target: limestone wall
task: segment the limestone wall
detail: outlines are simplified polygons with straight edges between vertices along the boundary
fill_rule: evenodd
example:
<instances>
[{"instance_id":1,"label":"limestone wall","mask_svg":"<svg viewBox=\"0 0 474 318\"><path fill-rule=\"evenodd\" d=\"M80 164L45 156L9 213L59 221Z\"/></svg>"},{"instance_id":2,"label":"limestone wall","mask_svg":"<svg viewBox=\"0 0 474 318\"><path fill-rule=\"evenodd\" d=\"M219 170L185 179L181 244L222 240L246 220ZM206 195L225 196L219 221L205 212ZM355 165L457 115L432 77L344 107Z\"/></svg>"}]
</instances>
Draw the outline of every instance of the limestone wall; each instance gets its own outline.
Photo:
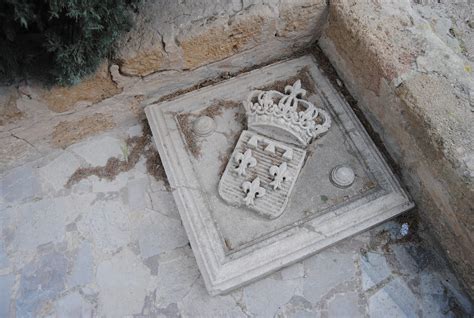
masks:
<instances>
[{"instance_id":1,"label":"limestone wall","mask_svg":"<svg viewBox=\"0 0 474 318\"><path fill-rule=\"evenodd\" d=\"M45 87L41 84L28 80L9 87L0 87L0 172L39 158L59 147L64 147L96 134L124 124L136 116L143 117L143 104L215 81L221 80L257 66L270 63L278 59L293 55L299 50L313 45L320 35L327 16L327 0L197 0L189 1L161 0L157 1L146 1L139 14L135 16L135 26L118 44L120 51L112 61L106 61L96 73L83 80L80 84L70 87Z\"/></svg>"},{"instance_id":2,"label":"limestone wall","mask_svg":"<svg viewBox=\"0 0 474 318\"><path fill-rule=\"evenodd\" d=\"M366 115L401 168L402 177L418 205L421 216L444 250L456 270L464 280L467 288L474 293L474 233L474 181L474 89L473 64L461 54L445 43L432 29L430 22L421 17L408 0L379 1L333 0L330 5L329 21L319 42L320 46L329 58Z\"/></svg>"},{"instance_id":3,"label":"limestone wall","mask_svg":"<svg viewBox=\"0 0 474 318\"><path fill-rule=\"evenodd\" d=\"M194 69L201 66L228 58L237 54L245 55L248 59L239 61L246 65L257 64L292 53L313 43L320 35L327 13L327 5L325 0L241 0L211 0L177 1L147 1L136 19L134 29L124 38L117 59L122 74L145 76L157 71Z\"/></svg>"}]
</instances>

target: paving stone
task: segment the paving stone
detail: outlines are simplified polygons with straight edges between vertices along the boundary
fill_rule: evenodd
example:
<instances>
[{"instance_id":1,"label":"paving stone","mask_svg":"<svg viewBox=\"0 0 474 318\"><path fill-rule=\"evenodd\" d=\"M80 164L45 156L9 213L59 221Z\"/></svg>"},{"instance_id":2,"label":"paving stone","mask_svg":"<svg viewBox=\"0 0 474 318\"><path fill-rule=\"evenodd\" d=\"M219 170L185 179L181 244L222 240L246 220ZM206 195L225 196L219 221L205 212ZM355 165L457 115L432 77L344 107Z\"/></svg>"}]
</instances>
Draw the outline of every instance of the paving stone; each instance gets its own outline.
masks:
<instances>
[{"instance_id":1,"label":"paving stone","mask_svg":"<svg viewBox=\"0 0 474 318\"><path fill-rule=\"evenodd\" d=\"M181 299L190 291L191 287L199 277L199 273L195 259L190 248L187 247L173 251L160 256L157 281L158 287L155 292L156 294L156 303L160 306L165 306L171 303L175 303Z\"/></svg>"},{"instance_id":2,"label":"paving stone","mask_svg":"<svg viewBox=\"0 0 474 318\"><path fill-rule=\"evenodd\" d=\"M150 257L143 260L143 263L149 268L151 275L155 275L154 276L158 275L159 261L159 255L155 255L155 256Z\"/></svg>"},{"instance_id":3,"label":"paving stone","mask_svg":"<svg viewBox=\"0 0 474 318\"><path fill-rule=\"evenodd\" d=\"M72 197L61 197L60 198L39 200L26 203L14 209L8 209L7 212L13 214L10 226L16 228L13 233L12 244L15 251L34 251L37 246L51 242L56 243L61 242L64 238L66 225L74 220L79 212L76 202Z\"/></svg>"},{"instance_id":4,"label":"paving stone","mask_svg":"<svg viewBox=\"0 0 474 318\"><path fill-rule=\"evenodd\" d=\"M369 309L369 316L374 318L381 317L385 318L398 317L418 317L419 311L418 304L418 300L405 283L400 278L396 278L383 288L370 297L368 301Z\"/></svg>"},{"instance_id":5,"label":"paving stone","mask_svg":"<svg viewBox=\"0 0 474 318\"><path fill-rule=\"evenodd\" d=\"M474 306L466 295L460 292L461 289L457 282L455 276L451 273L445 270L445 266L439 266L439 261L436 268L436 271L422 271L419 275L419 292L421 305L424 315L428 317L437 317L441 313L447 313L453 309L458 312L453 312L453 314L459 316L461 313L467 316L474 314Z\"/></svg>"},{"instance_id":6,"label":"paving stone","mask_svg":"<svg viewBox=\"0 0 474 318\"><path fill-rule=\"evenodd\" d=\"M173 304L170 304L164 308L158 308L156 312L158 317L169 318L180 318L181 316L179 309L176 303L171 303Z\"/></svg>"},{"instance_id":7,"label":"paving stone","mask_svg":"<svg viewBox=\"0 0 474 318\"><path fill-rule=\"evenodd\" d=\"M288 303L279 310L275 317L280 318L292 317L305 318L320 318L320 311L314 309L312 304L307 300L303 297L298 295L294 295Z\"/></svg>"},{"instance_id":8,"label":"paving stone","mask_svg":"<svg viewBox=\"0 0 474 318\"><path fill-rule=\"evenodd\" d=\"M68 152L64 151L58 157L51 161L47 164L39 169L39 173L42 178L56 191L63 189L72 174L80 167L81 163L74 155Z\"/></svg>"},{"instance_id":9,"label":"paving stone","mask_svg":"<svg viewBox=\"0 0 474 318\"><path fill-rule=\"evenodd\" d=\"M83 215L82 219L77 223L77 227L80 233L94 243L95 248L104 253L111 253L116 251L121 247L126 246L130 241L130 221L128 215L128 211L124 205L118 200L100 200L89 206Z\"/></svg>"},{"instance_id":10,"label":"paving stone","mask_svg":"<svg viewBox=\"0 0 474 318\"><path fill-rule=\"evenodd\" d=\"M41 190L40 184L35 170L30 165L26 165L11 170L2 176L0 177L1 181L0 190L0 209L3 209L7 203L19 202L26 199L31 198L40 194Z\"/></svg>"},{"instance_id":11,"label":"paving stone","mask_svg":"<svg viewBox=\"0 0 474 318\"><path fill-rule=\"evenodd\" d=\"M158 191L154 192L149 192L149 196L151 200L151 209L152 209L168 216L174 217L180 219L179 214L177 206L175 201L171 192L165 191Z\"/></svg>"},{"instance_id":12,"label":"paving stone","mask_svg":"<svg viewBox=\"0 0 474 318\"><path fill-rule=\"evenodd\" d=\"M253 283L243 288L244 301L247 306L248 311L259 317L273 317L281 306L290 301L293 296L295 291L299 286L299 282L291 280L276 280L271 276Z\"/></svg>"},{"instance_id":13,"label":"paving stone","mask_svg":"<svg viewBox=\"0 0 474 318\"><path fill-rule=\"evenodd\" d=\"M391 248L396 259L399 265L399 266L398 270L402 273L409 275L418 274L419 270L418 266L414 258L410 254L407 249L407 245L392 245Z\"/></svg>"},{"instance_id":14,"label":"paving stone","mask_svg":"<svg viewBox=\"0 0 474 318\"><path fill-rule=\"evenodd\" d=\"M92 282L94 273L94 264L93 260L92 249L89 242L85 241L79 246L77 253L73 262L71 270L67 280L69 287L74 287L80 285L84 285Z\"/></svg>"},{"instance_id":15,"label":"paving stone","mask_svg":"<svg viewBox=\"0 0 474 318\"><path fill-rule=\"evenodd\" d=\"M128 207L133 210L143 210L147 205L145 201L149 199L146 193L146 190L148 186L148 180L144 178L140 179L134 180L128 182L127 187L127 197Z\"/></svg>"},{"instance_id":16,"label":"paving stone","mask_svg":"<svg viewBox=\"0 0 474 318\"><path fill-rule=\"evenodd\" d=\"M99 300L101 312L105 313L110 317L120 317L140 312L147 292L148 285L150 281L150 275L148 270L135 255L129 250L125 248L119 253L115 255L110 259L99 264L97 268L96 279L100 289Z\"/></svg>"},{"instance_id":17,"label":"paving stone","mask_svg":"<svg viewBox=\"0 0 474 318\"><path fill-rule=\"evenodd\" d=\"M210 297L204 285L202 278L199 278L192 286L188 294L178 303L178 307L183 317L231 317L235 318L242 317L247 317L237 305L234 299L230 295Z\"/></svg>"},{"instance_id":18,"label":"paving stone","mask_svg":"<svg viewBox=\"0 0 474 318\"><path fill-rule=\"evenodd\" d=\"M429 317L446 317L445 313L449 312L449 303L448 292L444 285L441 282L438 277L430 273L422 272L419 276L420 281L419 286L420 303L422 310L424 316Z\"/></svg>"},{"instance_id":19,"label":"paving stone","mask_svg":"<svg viewBox=\"0 0 474 318\"><path fill-rule=\"evenodd\" d=\"M371 252L369 252L364 255L360 257L360 266L362 273L362 286L365 291L375 286L385 279L389 277L391 273L390 269L383 254Z\"/></svg>"},{"instance_id":20,"label":"paving stone","mask_svg":"<svg viewBox=\"0 0 474 318\"><path fill-rule=\"evenodd\" d=\"M1 276L0 277L0 317L10 317L10 305L12 288L15 281L15 276L13 275L3 275Z\"/></svg>"},{"instance_id":21,"label":"paving stone","mask_svg":"<svg viewBox=\"0 0 474 318\"><path fill-rule=\"evenodd\" d=\"M89 303L83 299L83 298L78 292L74 292L63 297L56 301L55 305L55 309L57 317L79 318L86 317L93 317L93 306Z\"/></svg>"},{"instance_id":22,"label":"paving stone","mask_svg":"<svg viewBox=\"0 0 474 318\"><path fill-rule=\"evenodd\" d=\"M297 263L290 266L283 268L280 272L283 280L289 280L301 278L304 276L304 267L303 263Z\"/></svg>"},{"instance_id":23,"label":"paving stone","mask_svg":"<svg viewBox=\"0 0 474 318\"><path fill-rule=\"evenodd\" d=\"M0 240L0 269L1 269L5 268L9 266L9 262L7 253L6 252L3 240Z\"/></svg>"},{"instance_id":24,"label":"paving stone","mask_svg":"<svg viewBox=\"0 0 474 318\"><path fill-rule=\"evenodd\" d=\"M127 129L127 135L130 137L137 137L142 135L142 129L143 129L141 124L137 124Z\"/></svg>"},{"instance_id":25,"label":"paving stone","mask_svg":"<svg viewBox=\"0 0 474 318\"><path fill-rule=\"evenodd\" d=\"M125 143L116 138L108 136L103 136L78 144L74 145L68 148L68 149L86 160L90 165L95 166L104 166L109 158L114 157L123 158L123 152L122 150L125 145Z\"/></svg>"},{"instance_id":26,"label":"paving stone","mask_svg":"<svg viewBox=\"0 0 474 318\"><path fill-rule=\"evenodd\" d=\"M411 256L415 262L417 266L418 271L421 271L431 264L435 264L435 257L432 251L427 249L422 245L408 245L407 247L407 251Z\"/></svg>"},{"instance_id":27,"label":"paving stone","mask_svg":"<svg viewBox=\"0 0 474 318\"><path fill-rule=\"evenodd\" d=\"M21 272L21 278L17 301L16 302L16 313L18 317L34 317L39 315L39 311L47 300L51 300L58 296L64 289L65 285L65 279L68 265L66 257L62 254L53 250L41 256L38 261L27 264Z\"/></svg>"},{"instance_id":28,"label":"paving stone","mask_svg":"<svg viewBox=\"0 0 474 318\"><path fill-rule=\"evenodd\" d=\"M124 173L119 173L113 180L101 179L95 176L90 177L92 184L92 191L95 193L104 193L117 192L126 187L128 180L128 175Z\"/></svg>"},{"instance_id":29,"label":"paving stone","mask_svg":"<svg viewBox=\"0 0 474 318\"><path fill-rule=\"evenodd\" d=\"M158 254L186 245L188 241L186 234L180 221L174 218L165 216L156 212L151 212L142 220L138 230L139 244L142 257L145 259Z\"/></svg>"},{"instance_id":30,"label":"paving stone","mask_svg":"<svg viewBox=\"0 0 474 318\"><path fill-rule=\"evenodd\" d=\"M353 254L346 254L336 253L330 250L326 250L308 259L303 262L306 270L306 278L303 282L304 297L313 303L317 303L329 290L344 282L351 280L355 278L355 270L353 258Z\"/></svg>"},{"instance_id":31,"label":"paving stone","mask_svg":"<svg viewBox=\"0 0 474 318\"><path fill-rule=\"evenodd\" d=\"M353 292L350 292L342 294L338 294L332 299L328 303L328 317L349 317L353 318L360 317L364 317L364 315L361 311L358 304L359 300L357 293Z\"/></svg>"}]
</instances>

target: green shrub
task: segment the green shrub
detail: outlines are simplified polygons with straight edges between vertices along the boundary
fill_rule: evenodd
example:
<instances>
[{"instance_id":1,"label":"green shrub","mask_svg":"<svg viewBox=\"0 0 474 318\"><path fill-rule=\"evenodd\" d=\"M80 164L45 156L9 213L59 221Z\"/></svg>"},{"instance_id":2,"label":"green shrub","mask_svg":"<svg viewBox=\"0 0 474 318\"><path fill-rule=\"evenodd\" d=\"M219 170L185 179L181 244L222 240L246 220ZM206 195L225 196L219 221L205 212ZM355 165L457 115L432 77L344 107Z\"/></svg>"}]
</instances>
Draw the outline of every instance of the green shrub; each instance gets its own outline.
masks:
<instances>
[{"instance_id":1,"label":"green shrub","mask_svg":"<svg viewBox=\"0 0 474 318\"><path fill-rule=\"evenodd\" d=\"M76 84L84 76L93 72L102 61L111 54L114 44L121 34L131 27L131 12L137 10L138 0L0 0L0 79L11 80L18 77L32 76L64 85Z\"/></svg>"}]
</instances>

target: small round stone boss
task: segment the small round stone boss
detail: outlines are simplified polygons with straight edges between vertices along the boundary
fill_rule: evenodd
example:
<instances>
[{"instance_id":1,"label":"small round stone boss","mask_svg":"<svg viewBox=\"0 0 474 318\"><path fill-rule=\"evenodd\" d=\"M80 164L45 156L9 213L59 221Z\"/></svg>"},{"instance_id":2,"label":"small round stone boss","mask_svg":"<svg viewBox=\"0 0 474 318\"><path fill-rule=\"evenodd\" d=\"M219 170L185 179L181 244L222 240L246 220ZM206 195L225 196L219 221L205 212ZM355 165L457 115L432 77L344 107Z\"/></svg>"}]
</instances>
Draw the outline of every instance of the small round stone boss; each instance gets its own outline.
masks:
<instances>
[{"instance_id":1,"label":"small round stone boss","mask_svg":"<svg viewBox=\"0 0 474 318\"><path fill-rule=\"evenodd\" d=\"M194 120L192 129L195 134L201 137L205 137L210 135L214 132L216 128L216 124L212 118L208 116L202 116Z\"/></svg>"},{"instance_id":2,"label":"small round stone boss","mask_svg":"<svg viewBox=\"0 0 474 318\"><path fill-rule=\"evenodd\" d=\"M352 168L346 165L338 165L331 170L330 177L331 182L336 186L342 188L346 188L352 185L355 179L355 174Z\"/></svg>"}]
</instances>

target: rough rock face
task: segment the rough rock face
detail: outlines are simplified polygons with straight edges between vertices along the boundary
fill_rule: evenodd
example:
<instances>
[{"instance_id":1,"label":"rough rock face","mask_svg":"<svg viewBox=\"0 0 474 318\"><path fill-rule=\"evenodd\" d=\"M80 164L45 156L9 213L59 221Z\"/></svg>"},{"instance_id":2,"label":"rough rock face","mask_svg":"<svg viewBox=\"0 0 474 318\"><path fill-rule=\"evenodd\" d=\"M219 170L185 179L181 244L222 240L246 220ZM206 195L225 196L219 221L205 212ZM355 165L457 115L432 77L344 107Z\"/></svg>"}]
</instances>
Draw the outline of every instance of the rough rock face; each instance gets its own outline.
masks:
<instances>
[{"instance_id":1,"label":"rough rock face","mask_svg":"<svg viewBox=\"0 0 474 318\"><path fill-rule=\"evenodd\" d=\"M64 147L100 132L111 129L120 123L129 121L131 117L143 118L143 104L199 87L207 83L221 80L261 64L267 64L292 55L297 51L313 44L320 35L327 16L327 4L325 0L247 0L241 1L221 0L216 1L198 0L194 1L146 1L144 7L135 18L135 26L118 45L121 49L116 58L116 63L107 68L106 63L93 75L74 86L46 88L28 80L16 86L0 87L0 140L2 144L0 151L0 171L22 164L45 154L58 147Z\"/></svg>"},{"instance_id":2,"label":"rough rock face","mask_svg":"<svg viewBox=\"0 0 474 318\"><path fill-rule=\"evenodd\" d=\"M321 47L333 64L383 140L391 154L401 167L403 181L409 188L425 221L429 224L432 232L446 252L455 268L464 280L467 288L474 294L474 251L472 247L474 240L474 204L472 191L474 183L474 99L474 80L472 76L472 64L465 56L454 51L433 31L429 23L413 9L410 1L385 1L382 6L379 2L347 1L331 1L328 24L319 42Z\"/></svg>"},{"instance_id":3,"label":"rough rock face","mask_svg":"<svg viewBox=\"0 0 474 318\"><path fill-rule=\"evenodd\" d=\"M308 46L319 36L326 17L327 6L325 0L271 1L234 1L224 0L216 1L200 0L191 2L168 2L164 4L159 2L146 2L141 12L136 18L134 29L123 39L122 48L117 57L121 72L126 75L145 76L158 71L193 69L252 49L263 54L254 54L255 63L284 55L289 50L283 48L282 44L293 51Z\"/></svg>"},{"instance_id":4,"label":"rough rock face","mask_svg":"<svg viewBox=\"0 0 474 318\"><path fill-rule=\"evenodd\" d=\"M83 80L81 83L70 87L63 87L55 86L48 90L43 89L40 94L48 106L49 109L59 113L71 110L78 101L87 102L91 104L96 103L104 99L120 93L121 89L114 83L108 70L107 63L104 63L97 71L96 73Z\"/></svg>"},{"instance_id":5,"label":"rough rock face","mask_svg":"<svg viewBox=\"0 0 474 318\"><path fill-rule=\"evenodd\" d=\"M0 125L3 125L9 122L19 118L22 116L22 112L18 109L16 104L19 97L19 93L17 88L13 86L6 87L0 87Z\"/></svg>"}]
</instances>

